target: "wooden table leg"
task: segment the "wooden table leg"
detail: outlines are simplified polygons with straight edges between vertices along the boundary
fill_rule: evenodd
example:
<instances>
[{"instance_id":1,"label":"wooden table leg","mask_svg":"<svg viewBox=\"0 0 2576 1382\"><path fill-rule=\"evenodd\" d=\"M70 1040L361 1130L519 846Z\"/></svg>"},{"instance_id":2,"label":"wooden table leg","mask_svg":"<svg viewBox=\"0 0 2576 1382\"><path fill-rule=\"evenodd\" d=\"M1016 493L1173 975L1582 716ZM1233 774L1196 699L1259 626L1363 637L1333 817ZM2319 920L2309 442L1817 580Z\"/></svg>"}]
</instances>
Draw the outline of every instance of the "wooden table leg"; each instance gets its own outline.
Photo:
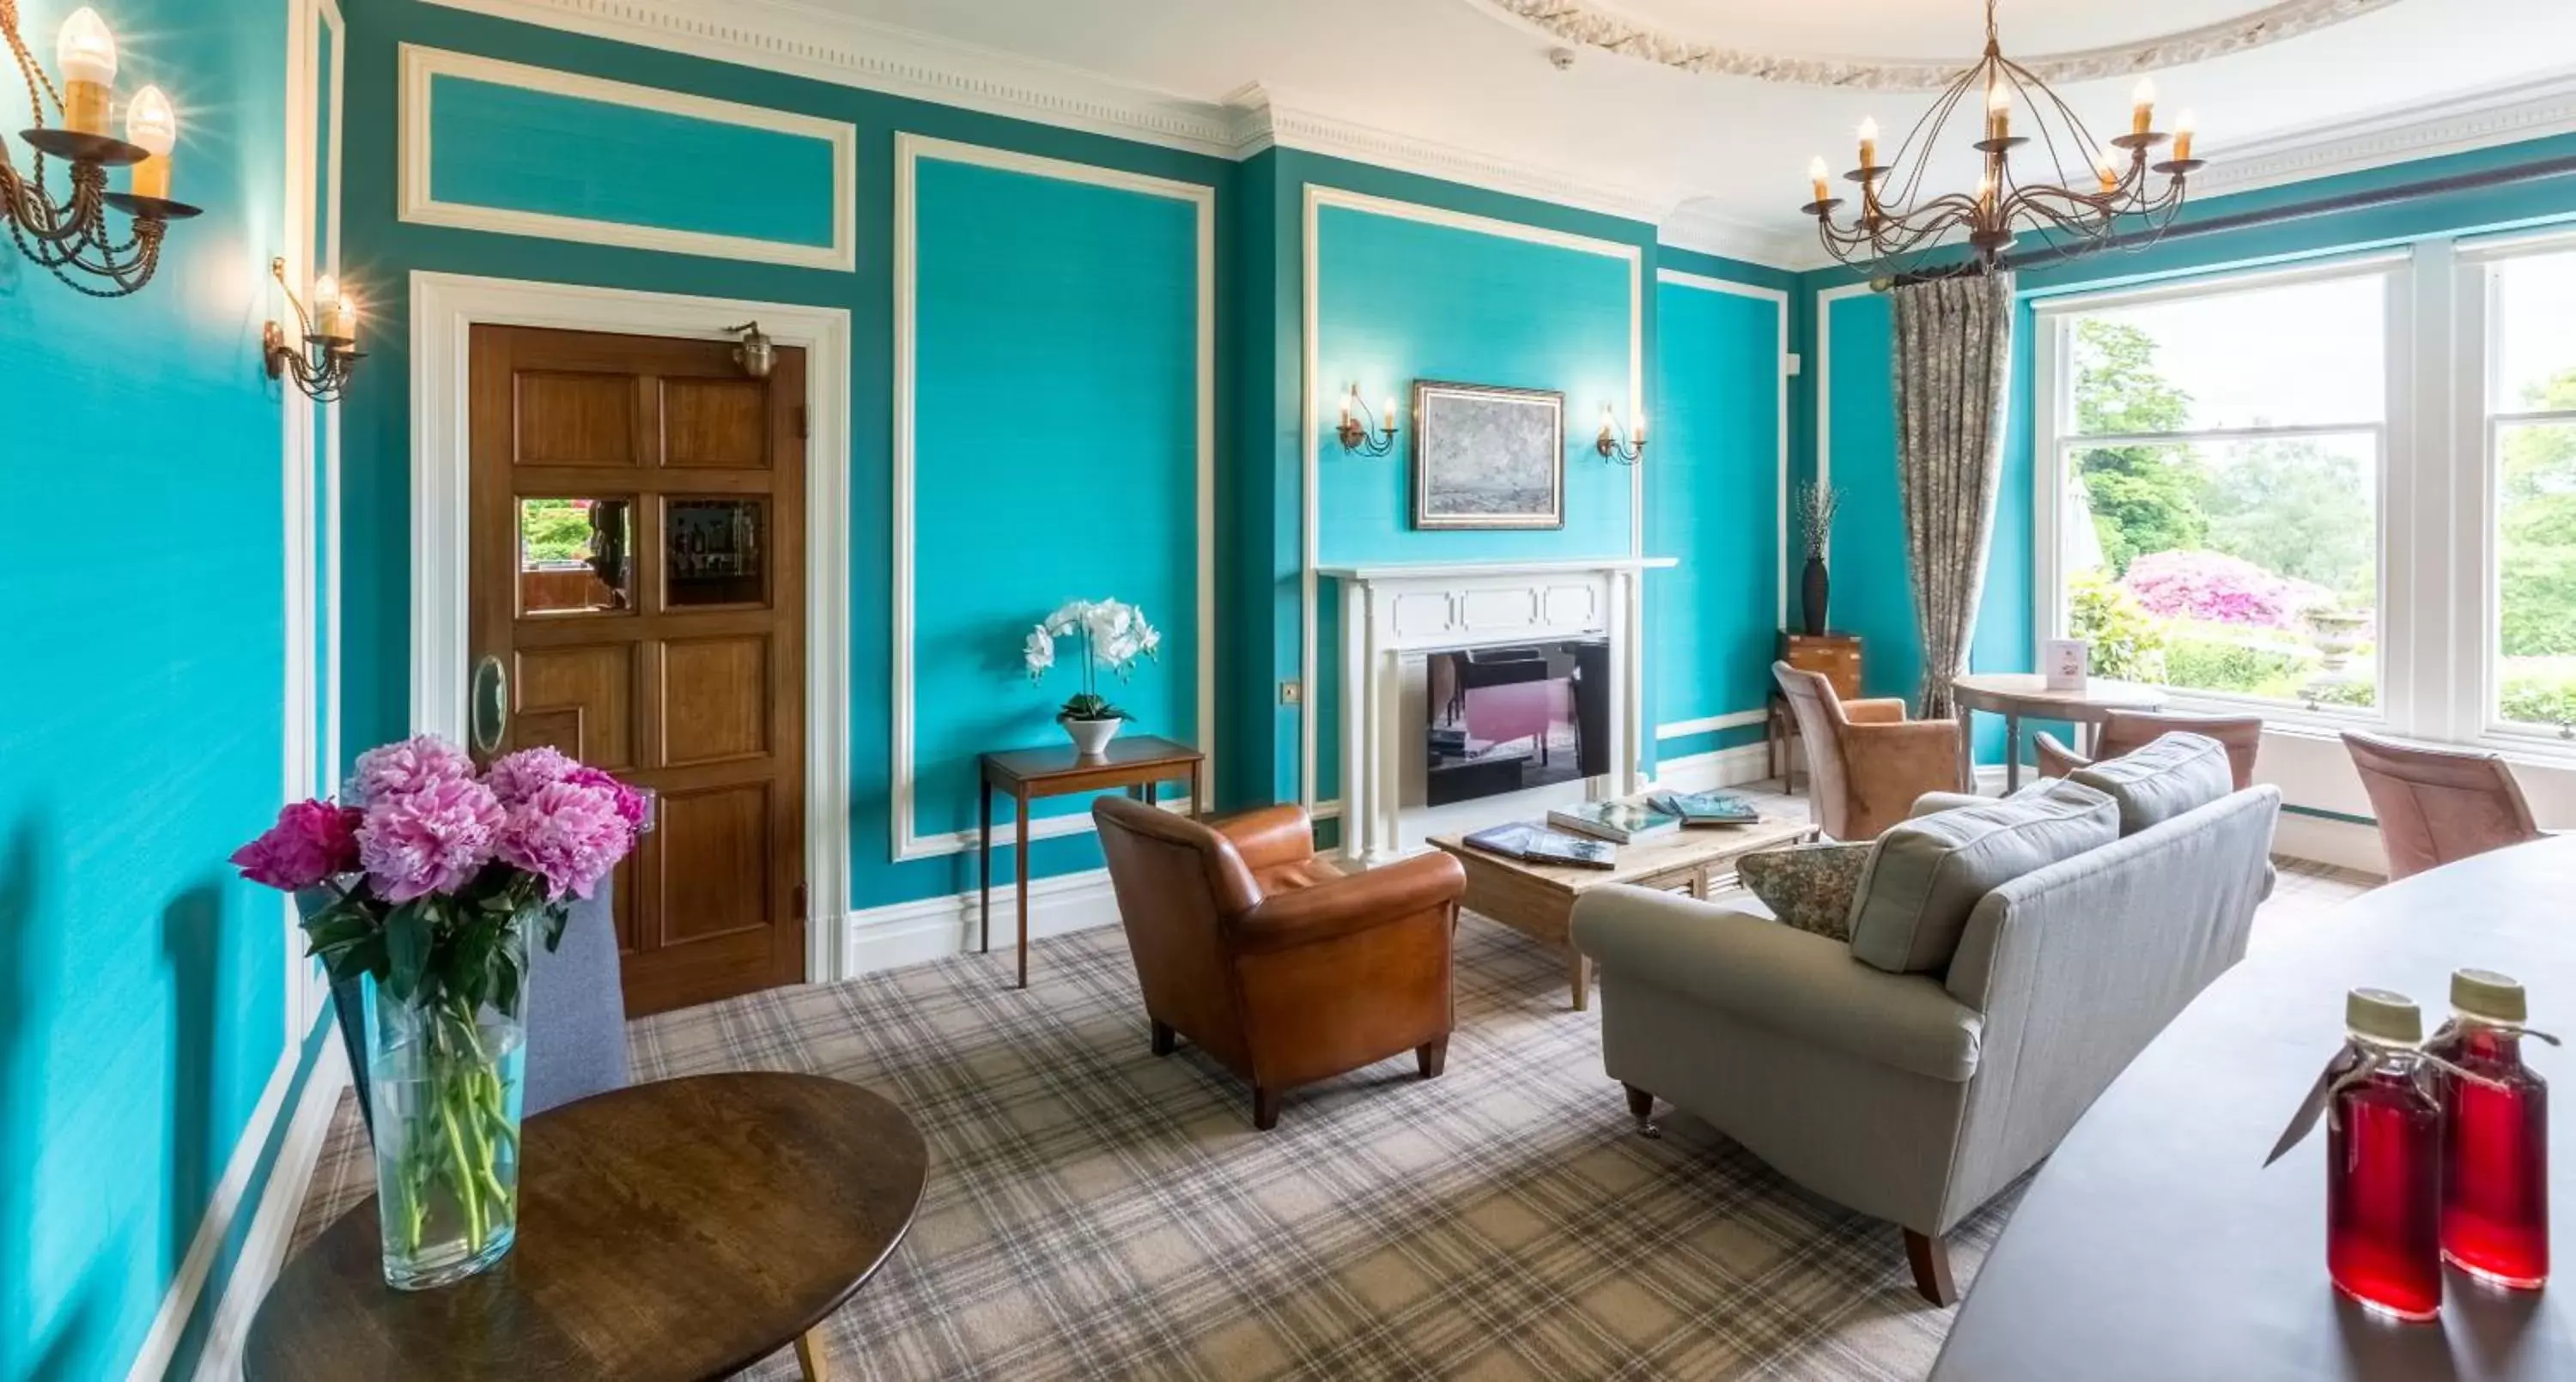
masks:
<instances>
[{"instance_id":1,"label":"wooden table leg","mask_svg":"<svg viewBox=\"0 0 2576 1382\"><path fill-rule=\"evenodd\" d=\"M1030 802L1024 794L1015 797L1016 809L1016 836L1015 863L1018 917L1018 988L1026 989L1028 985L1028 952L1030 925L1029 906L1030 872L1029 848L1030 838Z\"/></svg>"},{"instance_id":2,"label":"wooden table leg","mask_svg":"<svg viewBox=\"0 0 2576 1382\"><path fill-rule=\"evenodd\" d=\"M1570 973L1572 988L1572 1009L1579 1012L1587 1010L1591 976L1589 959L1578 949L1568 946L1571 958Z\"/></svg>"},{"instance_id":3,"label":"wooden table leg","mask_svg":"<svg viewBox=\"0 0 2576 1382\"><path fill-rule=\"evenodd\" d=\"M980 865L980 920L978 953L989 953L991 892L992 888L992 786L989 779L981 782L979 795Z\"/></svg>"},{"instance_id":4,"label":"wooden table leg","mask_svg":"<svg viewBox=\"0 0 2576 1382\"><path fill-rule=\"evenodd\" d=\"M1195 761L1190 766L1188 814L1194 819L1203 819L1205 808L1202 798L1202 763Z\"/></svg>"},{"instance_id":5,"label":"wooden table leg","mask_svg":"<svg viewBox=\"0 0 2576 1382\"><path fill-rule=\"evenodd\" d=\"M1955 714L1959 729L1959 791L1972 794L1977 791L1975 772L1974 747L1974 711L1963 701L1958 704Z\"/></svg>"},{"instance_id":6,"label":"wooden table leg","mask_svg":"<svg viewBox=\"0 0 2576 1382\"><path fill-rule=\"evenodd\" d=\"M2019 749L2021 725L2018 713L2006 712L2005 717L2005 731L2006 789L2008 795L2018 789L2020 768Z\"/></svg>"},{"instance_id":7,"label":"wooden table leg","mask_svg":"<svg viewBox=\"0 0 2576 1382\"><path fill-rule=\"evenodd\" d=\"M794 1348L804 1382L828 1382L830 1371L821 1325L797 1337Z\"/></svg>"}]
</instances>

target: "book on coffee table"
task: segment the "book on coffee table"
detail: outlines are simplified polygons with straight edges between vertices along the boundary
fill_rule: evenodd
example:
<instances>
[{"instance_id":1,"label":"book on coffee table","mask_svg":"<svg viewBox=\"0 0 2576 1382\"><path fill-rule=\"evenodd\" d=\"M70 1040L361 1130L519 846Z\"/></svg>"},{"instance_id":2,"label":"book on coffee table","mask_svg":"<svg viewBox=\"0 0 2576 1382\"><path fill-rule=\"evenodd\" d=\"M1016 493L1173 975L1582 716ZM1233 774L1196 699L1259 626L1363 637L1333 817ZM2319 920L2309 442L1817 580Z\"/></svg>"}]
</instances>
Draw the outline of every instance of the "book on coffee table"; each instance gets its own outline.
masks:
<instances>
[{"instance_id":1,"label":"book on coffee table","mask_svg":"<svg viewBox=\"0 0 2576 1382\"><path fill-rule=\"evenodd\" d=\"M1529 863L1610 870L1616 867L1616 848L1610 843L1554 830L1536 824L1512 823L1465 835L1463 843L1481 850Z\"/></svg>"},{"instance_id":2,"label":"book on coffee table","mask_svg":"<svg viewBox=\"0 0 2576 1382\"><path fill-rule=\"evenodd\" d=\"M1759 812L1749 801L1736 794L1724 792L1681 793L1662 792L1647 797L1648 804L1657 810L1678 817L1685 827L1736 826L1758 824L1761 819Z\"/></svg>"},{"instance_id":3,"label":"book on coffee table","mask_svg":"<svg viewBox=\"0 0 2576 1382\"><path fill-rule=\"evenodd\" d=\"M1550 810L1547 822L1553 826L1621 844L1635 843L1678 831L1683 819L1639 802L1623 801L1598 801Z\"/></svg>"}]
</instances>

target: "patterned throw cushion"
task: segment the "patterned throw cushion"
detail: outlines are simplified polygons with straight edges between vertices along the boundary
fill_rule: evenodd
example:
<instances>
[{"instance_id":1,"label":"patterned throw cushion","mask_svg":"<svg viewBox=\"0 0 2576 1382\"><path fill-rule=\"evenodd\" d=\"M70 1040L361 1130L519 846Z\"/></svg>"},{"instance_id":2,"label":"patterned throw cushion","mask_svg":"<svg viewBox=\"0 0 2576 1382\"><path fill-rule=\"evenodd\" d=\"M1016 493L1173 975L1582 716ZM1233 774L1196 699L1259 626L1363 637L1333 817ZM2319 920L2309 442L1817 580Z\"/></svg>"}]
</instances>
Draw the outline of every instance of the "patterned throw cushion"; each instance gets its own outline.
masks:
<instances>
[{"instance_id":1,"label":"patterned throw cushion","mask_svg":"<svg viewBox=\"0 0 2576 1382\"><path fill-rule=\"evenodd\" d=\"M1856 891L1871 849L1870 843L1823 842L1790 846L1747 854L1737 864L1740 879L1783 923L1842 942L1850 938L1849 918Z\"/></svg>"}]
</instances>

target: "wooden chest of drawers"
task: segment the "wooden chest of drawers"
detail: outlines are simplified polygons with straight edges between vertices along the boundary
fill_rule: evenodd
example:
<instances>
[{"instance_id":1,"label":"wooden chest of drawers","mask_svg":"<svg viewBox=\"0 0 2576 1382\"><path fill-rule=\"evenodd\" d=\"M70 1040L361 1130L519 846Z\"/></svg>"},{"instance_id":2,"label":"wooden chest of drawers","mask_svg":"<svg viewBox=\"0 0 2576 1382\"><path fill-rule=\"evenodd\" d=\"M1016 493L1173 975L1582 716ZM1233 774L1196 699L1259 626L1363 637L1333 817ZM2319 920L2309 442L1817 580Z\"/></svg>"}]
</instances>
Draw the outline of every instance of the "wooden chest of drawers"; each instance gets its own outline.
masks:
<instances>
[{"instance_id":1,"label":"wooden chest of drawers","mask_svg":"<svg viewBox=\"0 0 2576 1382\"><path fill-rule=\"evenodd\" d=\"M1860 639L1855 635L1837 634L1808 635L1783 631L1778 657L1794 668L1823 674L1832 684L1841 699L1857 699L1861 693L1862 664Z\"/></svg>"}]
</instances>

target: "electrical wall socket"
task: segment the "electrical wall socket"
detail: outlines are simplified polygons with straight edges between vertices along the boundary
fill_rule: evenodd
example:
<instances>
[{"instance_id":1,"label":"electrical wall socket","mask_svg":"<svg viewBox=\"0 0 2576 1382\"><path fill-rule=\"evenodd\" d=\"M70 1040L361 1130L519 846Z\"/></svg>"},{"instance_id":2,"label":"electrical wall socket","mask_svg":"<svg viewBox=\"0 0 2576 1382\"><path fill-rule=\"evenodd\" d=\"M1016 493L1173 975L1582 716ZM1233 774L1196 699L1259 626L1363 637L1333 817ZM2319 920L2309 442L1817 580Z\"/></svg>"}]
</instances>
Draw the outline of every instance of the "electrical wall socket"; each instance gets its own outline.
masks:
<instances>
[{"instance_id":1,"label":"electrical wall socket","mask_svg":"<svg viewBox=\"0 0 2576 1382\"><path fill-rule=\"evenodd\" d=\"M1293 679L1281 681L1279 688L1279 701L1281 705L1293 706L1302 704L1302 682Z\"/></svg>"}]
</instances>

